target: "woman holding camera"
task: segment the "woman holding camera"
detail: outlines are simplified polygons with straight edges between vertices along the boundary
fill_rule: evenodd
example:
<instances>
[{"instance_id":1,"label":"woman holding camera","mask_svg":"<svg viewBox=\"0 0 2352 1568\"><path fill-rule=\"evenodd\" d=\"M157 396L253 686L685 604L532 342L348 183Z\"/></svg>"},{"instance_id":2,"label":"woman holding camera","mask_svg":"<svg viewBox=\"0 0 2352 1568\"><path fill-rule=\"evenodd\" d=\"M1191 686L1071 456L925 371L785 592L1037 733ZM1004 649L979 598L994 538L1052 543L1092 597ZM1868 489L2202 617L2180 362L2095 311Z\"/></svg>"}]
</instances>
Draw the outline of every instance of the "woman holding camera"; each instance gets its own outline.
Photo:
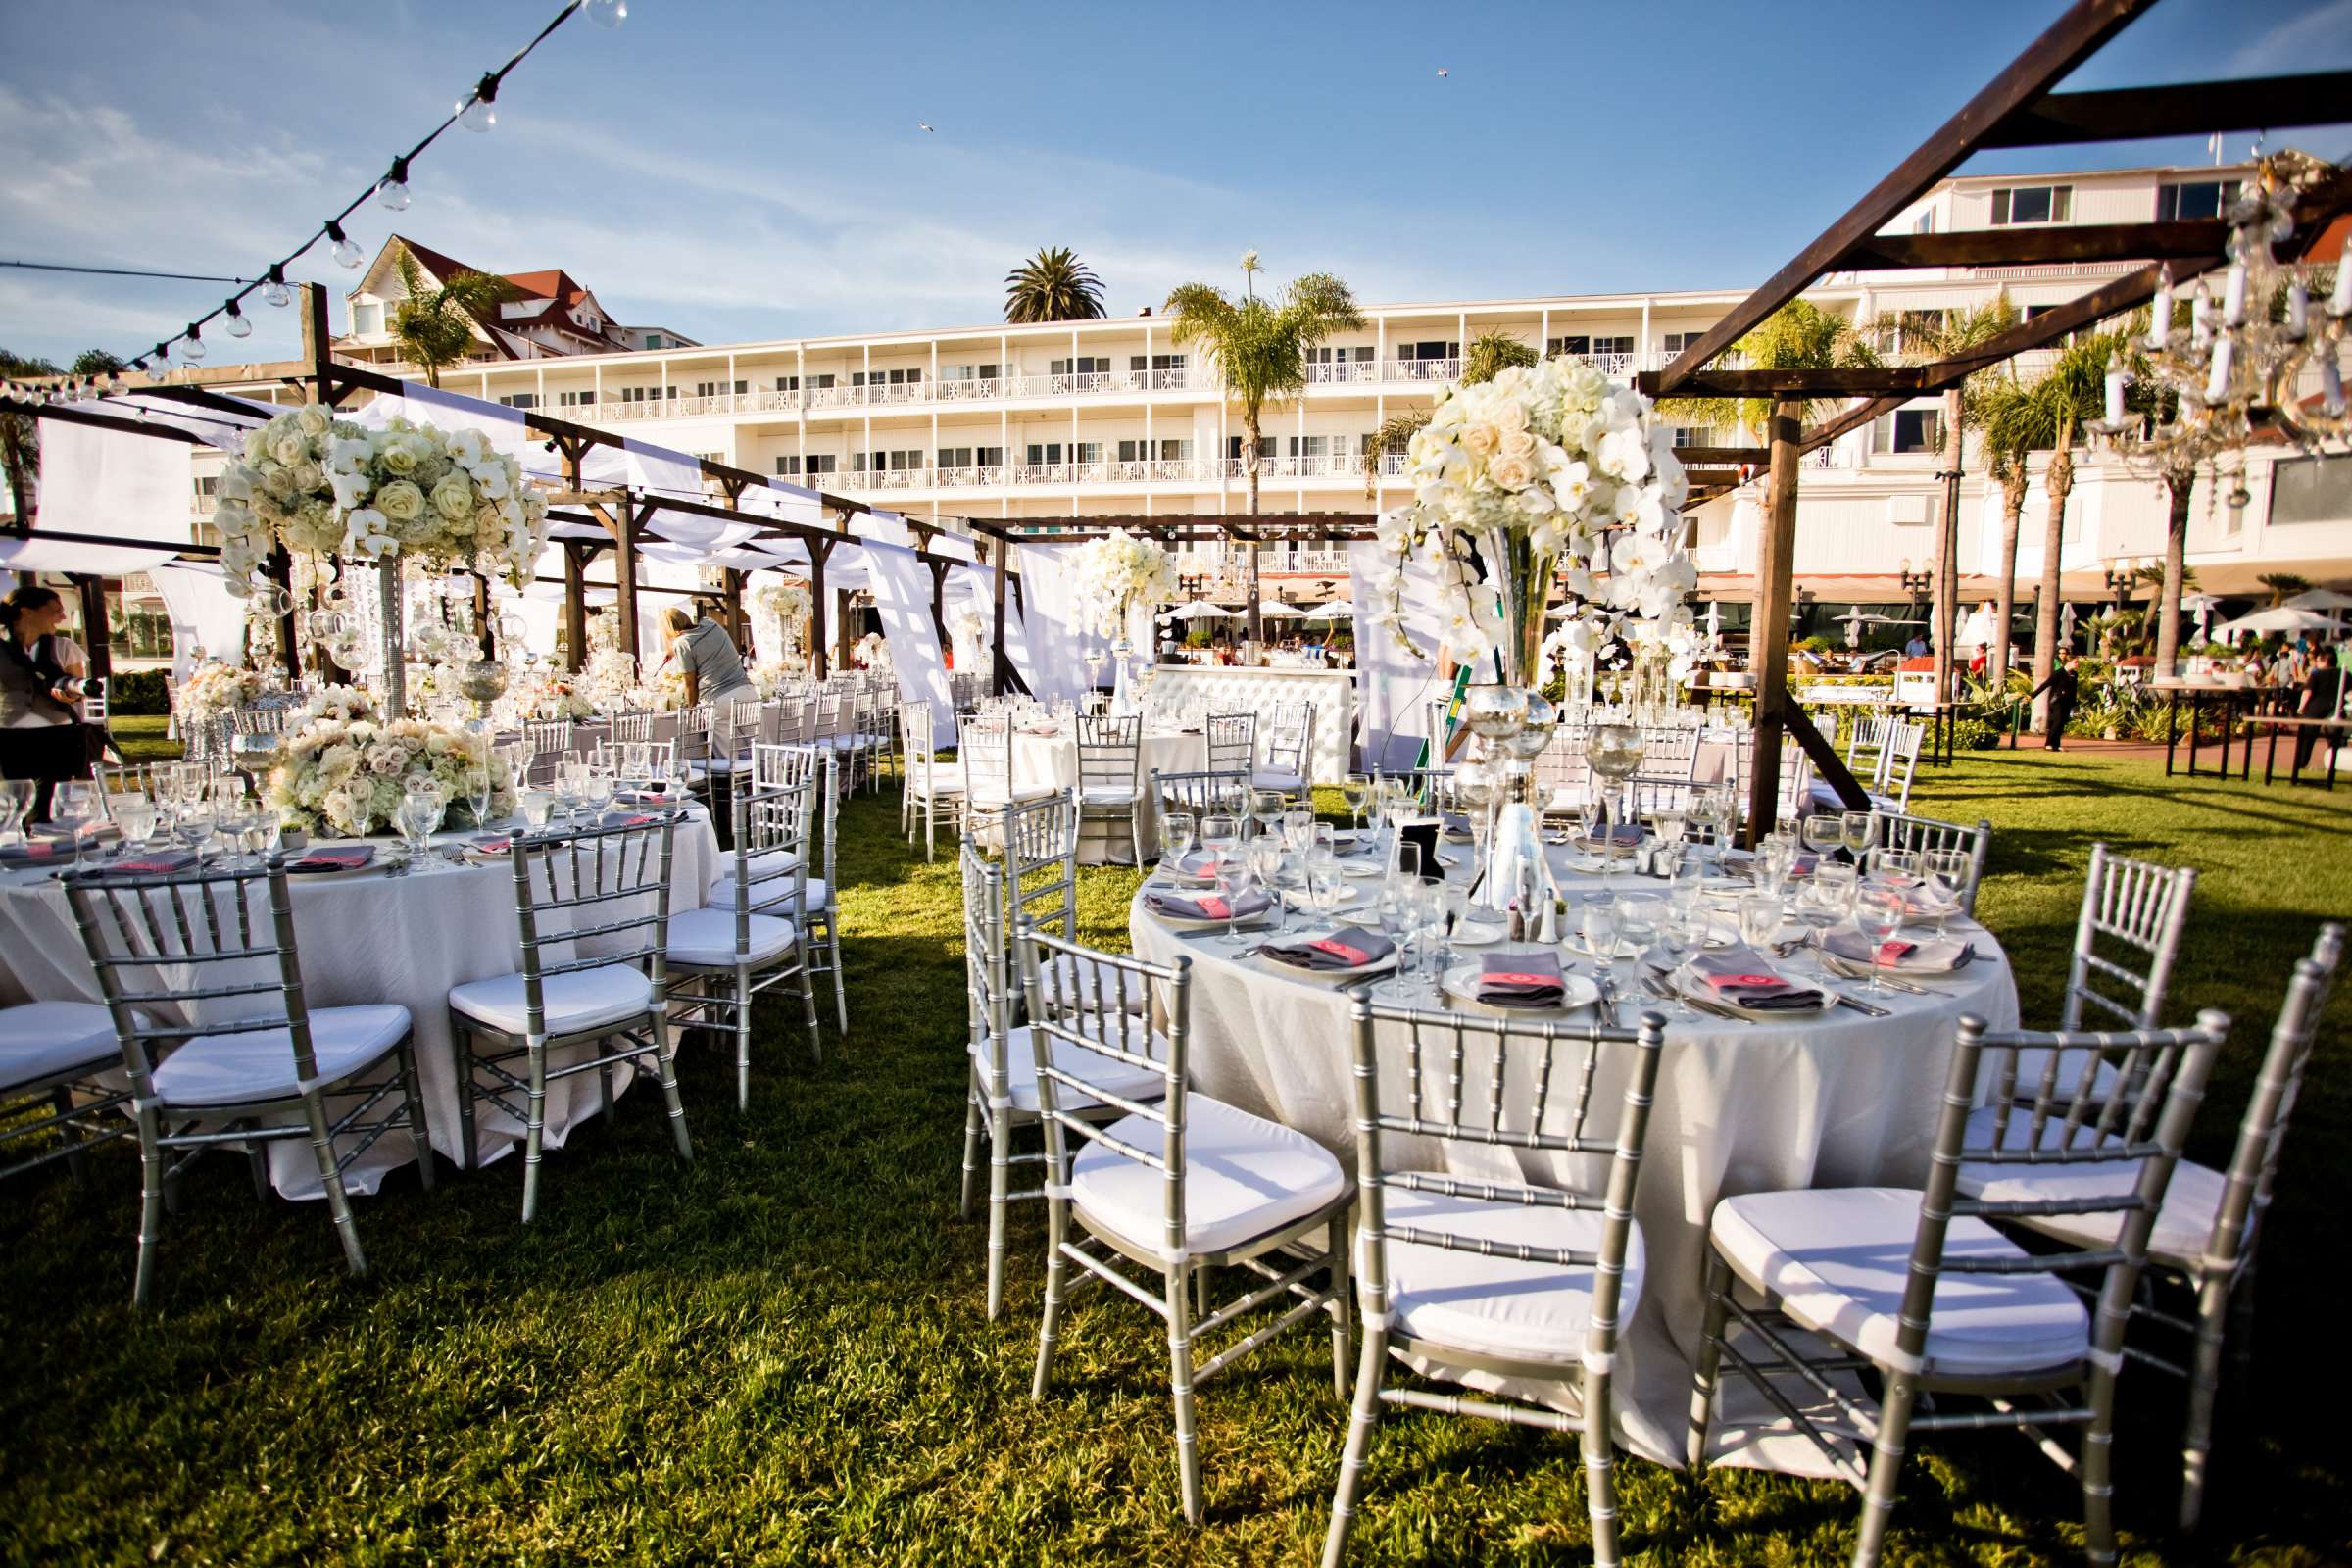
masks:
<instances>
[{"instance_id":1,"label":"woman holding camera","mask_svg":"<svg viewBox=\"0 0 2352 1568\"><path fill-rule=\"evenodd\" d=\"M0 600L0 777L36 780L37 788L27 821L47 820L52 788L60 780L89 777L87 747L76 704L82 695L80 677L65 663L67 641L57 633L67 618L63 601L54 590L29 585L19 587Z\"/></svg>"}]
</instances>

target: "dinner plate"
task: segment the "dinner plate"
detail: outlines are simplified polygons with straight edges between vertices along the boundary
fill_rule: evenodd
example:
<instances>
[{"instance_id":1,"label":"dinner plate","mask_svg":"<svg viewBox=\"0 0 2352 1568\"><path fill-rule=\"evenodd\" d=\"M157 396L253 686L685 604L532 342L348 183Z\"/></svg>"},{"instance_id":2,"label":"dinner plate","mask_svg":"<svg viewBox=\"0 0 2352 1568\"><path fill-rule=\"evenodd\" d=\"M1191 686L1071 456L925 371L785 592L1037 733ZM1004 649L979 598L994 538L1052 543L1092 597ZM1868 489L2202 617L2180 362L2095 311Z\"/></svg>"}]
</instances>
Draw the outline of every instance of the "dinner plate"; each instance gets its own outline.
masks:
<instances>
[{"instance_id":1,"label":"dinner plate","mask_svg":"<svg viewBox=\"0 0 2352 1568\"><path fill-rule=\"evenodd\" d=\"M1294 964L1261 952L1256 955L1271 971L1296 979L1339 985L1394 969L1396 963L1396 956L1393 950L1389 955L1365 964L1334 969L1311 969ZM1288 944L1312 942L1334 935L1337 928L1321 928L1275 939Z\"/></svg>"},{"instance_id":2,"label":"dinner plate","mask_svg":"<svg viewBox=\"0 0 2352 1568\"><path fill-rule=\"evenodd\" d=\"M346 879L367 873L385 869L389 863L383 854L379 853L362 864L332 869L302 869L293 860L288 862L286 869L288 875L315 881Z\"/></svg>"},{"instance_id":3,"label":"dinner plate","mask_svg":"<svg viewBox=\"0 0 2352 1568\"><path fill-rule=\"evenodd\" d=\"M1506 1016L1519 1015L1544 1016L1547 1014L1568 1011L1596 1003L1600 997L1599 987L1589 978L1577 975L1562 975L1563 997L1557 1006L1542 1007L1499 1005L1482 1001L1476 993L1483 967L1480 963L1457 964L1446 970L1441 980L1441 989L1455 1002L1485 1012Z\"/></svg>"},{"instance_id":4,"label":"dinner plate","mask_svg":"<svg viewBox=\"0 0 2352 1568\"><path fill-rule=\"evenodd\" d=\"M1173 931L1223 931L1230 923L1224 918L1198 918L1172 914L1161 914L1146 909L1163 924ZM1238 924L1242 929L1258 929L1271 923L1276 912L1272 907L1242 915Z\"/></svg>"},{"instance_id":5,"label":"dinner plate","mask_svg":"<svg viewBox=\"0 0 2352 1568\"><path fill-rule=\"evenodd\" d=\"M1479 922L1465 921L1456 925L1450 939L1452 945L1458 947L1483 947L1501 940L1507 935L1507 925L1500 922Z\"/></svg>"},{"instance_id":6,"label":"dinner plate","mask_svg":"<svg viewBox=\"0 0 2352 1568\"><path fill-rule=\"evenodd\" d=\"M1686 998L1720 1007L1749 1021L1773 1022L1816 1017L1835 1008L1838 999L1825 987L1809 987L1809 983L1799 978L1783 974L1777 969L1768 970L1797 987L1816 989L1820 995L1820 1004L1812 1008L1758 1009L1739 1005L1695 979L1681 989Z\"/></svg>"}]
</instances>

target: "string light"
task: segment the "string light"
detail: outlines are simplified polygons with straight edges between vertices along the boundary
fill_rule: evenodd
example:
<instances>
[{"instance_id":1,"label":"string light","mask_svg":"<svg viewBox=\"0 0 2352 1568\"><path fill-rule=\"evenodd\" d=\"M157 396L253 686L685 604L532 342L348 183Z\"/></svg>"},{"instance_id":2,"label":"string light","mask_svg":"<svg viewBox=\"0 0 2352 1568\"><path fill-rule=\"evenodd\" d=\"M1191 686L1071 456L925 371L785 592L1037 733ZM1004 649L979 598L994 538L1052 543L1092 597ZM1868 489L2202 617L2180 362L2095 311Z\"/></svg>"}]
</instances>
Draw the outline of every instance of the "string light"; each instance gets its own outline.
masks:
<instances>
[{"instance_id":1,"label":"string light","mask_svg":"<svg viewBox=\"0 0 2352 1568\"><path fill-rule=\"evenodd\" d=\"M283 275L282 264L271 265L261 290L262 296L266 303L276 308L285 308L291 304L292 292Z\"/></svg>"},{"instance_id":2,"label":"string light","mask_svg":"<svg viewBox=\"0 0 2352 1568\"><path fill-rule=\"evenodd\" d=\"M377 186L375 193L379 205L389 212L404 212L410 207L412 198L407 184L408 174L408 159L403 156L395 158L387 174Z\"/></svg>"},{"instance_id":3,"label":"string light","mask_svg":"<svg viewBox=\"0 0 2352 1568\"><path fill-rule=\"evenodd\" d=\"M499 86L498 73L484 74L469 98L459 103L455 110L457 122L471 132L486 134L495 127L497 120L495 102Z\"/></svg>"},{"instance_id":4,"label":"string light","mask_svg":"<svg viewBox=\"0 0 2352 1568\"><path fill-rule=\"evenodd\" d=\"M324 235L332 242L331 255L334 262L347 269L357 269L365 258L359 246L347 237L337 221L330 220L323 226Z\"/></svg>"},{"instance_id":5,"label":"string light","mask_svg":"<svg viewBox=\"0 0 2352 1568\"><path fill-rule=\"evenodd\" d=\"M589 0L586 10L590 20L607 28L617 28L628 15L626 0Z\"/></svg>"},{"instance_id":6,"label":"string light","mask_svg":"<svg viewBox=\"0 0 2352 1568\"><path fill-rule=\"evenodd\" d=\"M242 313L236 302L232 300L225 305L227 319L226 330L229 336L240 339L249 337L253 330L251 322Z\"/></svg>"},{"instance_id":7,"label":"string light","mask_svg":"<svg viewBox=\"0 0 2352 1568\"><path fill-rule=\"evenodd\" d=\"M190 322L181 345L181 356L184 361L191 364L199 363L205 358L206 348L202 340L199 325Z\"/></svg>"}]
</instances>

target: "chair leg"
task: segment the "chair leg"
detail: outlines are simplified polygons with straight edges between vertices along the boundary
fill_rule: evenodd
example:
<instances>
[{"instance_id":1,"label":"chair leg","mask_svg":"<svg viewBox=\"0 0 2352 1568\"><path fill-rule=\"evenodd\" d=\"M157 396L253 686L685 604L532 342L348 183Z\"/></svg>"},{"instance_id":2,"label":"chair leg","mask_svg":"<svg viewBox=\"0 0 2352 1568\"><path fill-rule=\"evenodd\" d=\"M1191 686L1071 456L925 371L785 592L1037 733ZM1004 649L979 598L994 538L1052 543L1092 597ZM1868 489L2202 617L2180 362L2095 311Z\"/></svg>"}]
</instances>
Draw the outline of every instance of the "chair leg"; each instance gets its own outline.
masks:
<instances>
[{"instance_id":1,"label":"chair leg","mask_svg":"<svg viewBox=\"0 0 2352 1568\"><path fill-rule=\"evenodd\" d=\"M73 1185L78 1190L88 1187L87 1160L81 1146L86 1142L79 1129L71 1120L60 1122L59 1133L69 1151L66 1161ZM60 1117L71 1117L74 1106L73 1087L60 1085L52 1094L52 1102Z\"/></svg>"},{"instance_id":2,"label":"chair leg","mask_svg":"<svg viewBox=\"0 0 2352 1568\"><path fill-rule=\"evenodd\" d=\"M820 1028L810 970L811 957L808 942L805 934L800 939L797 956L799 959L799 986L804 1007L806 1025L811 1049L812 1060L821 1061Z\"/></svg>"},{"instance_id":3,"label":"chair leg","mask_svg":"<svg viewBox=\"0 0 2352 1568\"><path fill-rule=\"evenodd\" d=\"M829 907L826 912L826 940L829 951L833 985L835 992L840 1034L846 1039L849 1027L837 911Z\"/></svg>"},{"instance_id":4,"label":"chair leg","mask_svg":"<svg viewBox=\"0 0 2352 1568\"><path fill-rule=\"evenodd\" d=\"M1916 1396L1916 1378L1909 1373L1886 1374L1886 1392L1868 1474L1863 1510L1858 1526L1852 1568L1878 1568L1896 1498L1911 1412Z\"/></svg>"},{"instance_id":5,"label":"chair leg","mask_svg":"<svg viewBox=\"0 0 2352 1568\"><path fill-rule=\"evenodd\" d=\"M2103 1568L2119 1561L2113 1510L2112 1463L2115 1373L2100 1369L2094 1361L2088 1389L2088 1405L2093 1419L2083 1428L2079 1462L2084 1504L2084 1550L2088 1561Z\"/></svg>"},{"instance_id":6,"label":"chair leg","mask_svg":"<svg viewBox=\"0 0 2352 1568\"><path fill-rule=\"evenodd\" d=\"M1334 1388L1336 1396L1345 1401L1348 1394L1348 1373L1351 1350L1352 1301L1350 1284L1350 1254L1352 1210L1333 1216L1328 1225L1328 1245L1330 1249L1331 1300Z\"/></svg>"},{"instance_id":7,"label":"chair leg","mask_svg":"<svg viewBox=\"0 0 2352 1568\"><path fill-rule=\"evenodd\" d=\"M543 1144L544 1104L546 1090L546 1047L544 1037L534 1036L527 1041L528 1064L528 1083L526 1095L526 1127L522 1222L529 1225L535 1218Z\"/></svg>"},{"instance_id":8,"label":"chair leg","mask_svg":"<svg viewBox=\"0 0 2352 1568\"><path fill-rule=\"evenodd\" d=\"M364 1276L368 1268L332 1145L321 1095L314 1091L303 1098L316 1159L325 1191L332 1222L345 1254L349 1274L355 1277Z\"/></svg>"},{"instance_id":9,"label":"chair leg","mask_svg":"<svg viewBox=\"0 0 2352 1568\"><path fill-rule=\"evenodd\" d=\"M737 1046L738 1111L748 1111L752 1024L752 999L751 972L747 965L737 965L733 1032Z\"/></svg>"},{"instance_id":10,"label":"chair leg","mask_svg":"<svg viewBox=\"0 0 2352 1568\"><path fill-rule=\"evenodd\" d=\"M1032 1400L1043 1401L1049 1387L1063 1306L1063 1291L1068 1265L1061 1251L1068 1232L1068 1200L1050 1195L1047 1200L1048 1216L1047 1272L1037 1360L1033 1380Z\"/></svg>"},{"instance_id":11,"label":"chair leg","mask_svg":"<svg viewBox=\"0 0 2352 1568\"><path fill-rule=\"evenodd\" d=\"M1710 1246L1705 1284L1706 1301L1701 1340L1694 1375L1686 1450L1686 1462L1693 1472L1703 1465L1714 1407L1720 1392L1720 1365L1732 1288L1731 1271L1728 1261Z\"/></svg>"},{"instance_id":12,"label":"chair leg","mask_svg":"<svg viewBox=\"0 0 2352 1568\"><path fill-rule=\"evenodd\" d=\"M660 1080L676 1149L681 1159L692 1161L693 1152L674 1068L674 1046L669 1036L666 1018L658 1007L651 1017L650 1030L656 1049L652 1054Z\"/></svg>"},{"instance_id":13,"label":"chair leg","mask_svg":"<svg viewBox=\"0 0 2352 1568\"><path fill-rule=\"evenodd\" d=\"M1588 1485L1588 1512L1592 1531L1594 1568L1618 1568L1621 1558L1614 1480L1614 1446L1610 1373L1588 1365L1583 1374L1581 1455Z\"/></svg>"},{"instance_id":14,"label":"chair leg","mask_svg":"<svg viewBox=\"0 0 2352 1568\"><path fill-rule=\"evenodd\" d=\"M983 1096L976 1062L967 1078L967 1109L962 1165L962 1175L959 1216L969 1219L977 1186L978 1166L977 1160L979 1141L983 1133Z\"/></svg>"},{"instance_id":15,"label":"chair leg","mask_svg":"<svg viewBox=\"0 0 2352 1568\"><path fill-rule=\"evenodd\" d=\"M420 1188L428 1192L433 1189L435 1180L435 1152L431 1141L429 1120L424 1105L413 1040L404 1040L398 1054L405 1102L403 1121L417 1152Z\"/></svg>"},{"instance_id":16,"label":"chair leg","mask_svg":"<svg viewBox=\"0 0 2352 1568\"><path fill-rule=\"evenodd\" d=\"M987 1248L986 1316L992 1321L999 1317L1003 1305L1009 1193L1011 1123L1009 1108L991 1107L989 1114L990 1157L989 1229Z\"/></svg>"},{"instance_id":17,"label":"chair leg","mask_svg":"<svg viewBox=\"0 0 2352 1568\"><path fill-rule=\"evenodd\" d=\"M134 1278L134 1306L145 1307L150 1298L161 1226L166 1207L164 1176L166 1153L161 1145L160 1114L151 1106L142 1106L136 1113L142 1171L142 1199Z\"/></svg>"},{"instance_id":18,"label":"chair leg","mask_svg":"<svg viewBox=\"0 0 2352 1568\"><path fill-rule=\"evenodd\" d=\"M248 1139L244 1147L249 1168L249 1173L257 1199L266 1202L271 1196L267 1144L263 1139Z\"/></svg>"},{"instance_id":19,"label":"chair leg","mask_svg":"<svg viewBox=\"0 0 2352 1568\"><path fill-rule=\"evenodd\" d=\"M1361 1475L1381 1407L1380 1393L1385 1372L1388 1330L1367 1323L1356 1377L1354 1396L1323 1554L1324 1568L1337 1568L1343 1563L1361 1484Z\"/></svg>"},{"instance_id":20,"label":"chair leg","mask_svg":"<svg viewBox=\"0 0 2352 1568\"><path fill-rule=\"evenodd\" d=\"M2225 1338L2232 1308L2232 1294L2227 1277L2209 1277L2200 1283L2197 1296L2196 1326L2182 1451L2183 1476L2179 1520L2182 1532L2197 1531L2207 1483L2225 1347Z\"/></svg>"},{"instance_id":21,"label":"chair leg","mask_svg":"<svg viewBox=\"0 0 2352 1568\"><path fill-rule=\"evenodd\" d=\"M1184 1263L1173 1263L1166 1270L1165 1298L1168 1321L1175 1434L1183 1509L1188 1524L1200 1525L1203 1515L1200 1470L1195 1415L1187 1277L1194 1271Z\"/></svg>"},{"instance_id":22,"label":"chair leg","mask_svg":"<svg viewBox=\"0 0 2352 1568\"><path fill-rule=\"evenodd\" d=\"M476 1071L473 1056L473 1036L470 1030L460 1027L453 1030L455 1037L455 1055L460 1077L458 1100L460 1119L460 1169L469 1171L477 1167L476 1110L475 1106Z\"/></svg>"}]
</instances>

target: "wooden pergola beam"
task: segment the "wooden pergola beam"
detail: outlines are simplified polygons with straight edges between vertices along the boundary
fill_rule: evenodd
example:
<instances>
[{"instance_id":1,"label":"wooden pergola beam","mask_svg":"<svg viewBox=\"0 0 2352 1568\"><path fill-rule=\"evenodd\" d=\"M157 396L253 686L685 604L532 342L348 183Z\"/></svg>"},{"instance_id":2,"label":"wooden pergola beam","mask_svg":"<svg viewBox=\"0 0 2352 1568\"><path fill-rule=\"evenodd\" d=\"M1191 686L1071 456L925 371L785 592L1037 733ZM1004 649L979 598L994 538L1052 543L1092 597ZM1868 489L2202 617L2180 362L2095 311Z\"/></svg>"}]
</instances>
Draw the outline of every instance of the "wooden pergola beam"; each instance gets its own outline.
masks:
<instances>
[{"instance_id":1,"label":"wooden pergola beam","mask_svg":"<svg viewBox=\"0 0 2352 1568\"><path fill-rule=\"evenodd\" d=\"M2228 221L2217 218L2145 223L2017 226L1929 234L1874 234L1850 246L1837 261L1838 270L1892 270L2200 258L2220 253L2228 239Z\"/></svg>"},{"instance_id":2,"label":"wooden pergola beam","mask_svg":"<svg viewBox=\"0 0 2352 1568\"><path fill-rule=\"evenodd\" d=\"M2209 133L2217 129L2277 129L2343 122L2352 103L2352 72L2331 72L2051 94L2018 111L1977 140L1980 149L2063 145Z\"/></svg>"},{"instance_id":3,"label":"wooden pergola beam","mask_svg":"<svg viewBox=\"0 0 2352 1568\"><path fill-rule=\"evenodd\" d=\"M1990 131L2033 105L2155 0L2077 0L2051 26L1838 220L1693 342L1657 376L1654 394L1699 395L1687 387L1708 363L1811 285L1852 246L1873 235L1965 160Z\"/></svg>"},{"instance_id":4,"label":"wooden pergola beam","mask_svg":"<svg viewBox=\"0 0 2352 1568\"><path fill-rule=\"evenodd\" d=\"M1911 397L1929 389L1930 368L1922 366L1875 366L1802 368L1731 369L1703 368L1689 374L1673 388L1673 395L1705 398L1762 398L1902 394ZM1635 381L1639 390L1658 397L1666 371L1640 372Z\"/></svg>"}]
</instances>

